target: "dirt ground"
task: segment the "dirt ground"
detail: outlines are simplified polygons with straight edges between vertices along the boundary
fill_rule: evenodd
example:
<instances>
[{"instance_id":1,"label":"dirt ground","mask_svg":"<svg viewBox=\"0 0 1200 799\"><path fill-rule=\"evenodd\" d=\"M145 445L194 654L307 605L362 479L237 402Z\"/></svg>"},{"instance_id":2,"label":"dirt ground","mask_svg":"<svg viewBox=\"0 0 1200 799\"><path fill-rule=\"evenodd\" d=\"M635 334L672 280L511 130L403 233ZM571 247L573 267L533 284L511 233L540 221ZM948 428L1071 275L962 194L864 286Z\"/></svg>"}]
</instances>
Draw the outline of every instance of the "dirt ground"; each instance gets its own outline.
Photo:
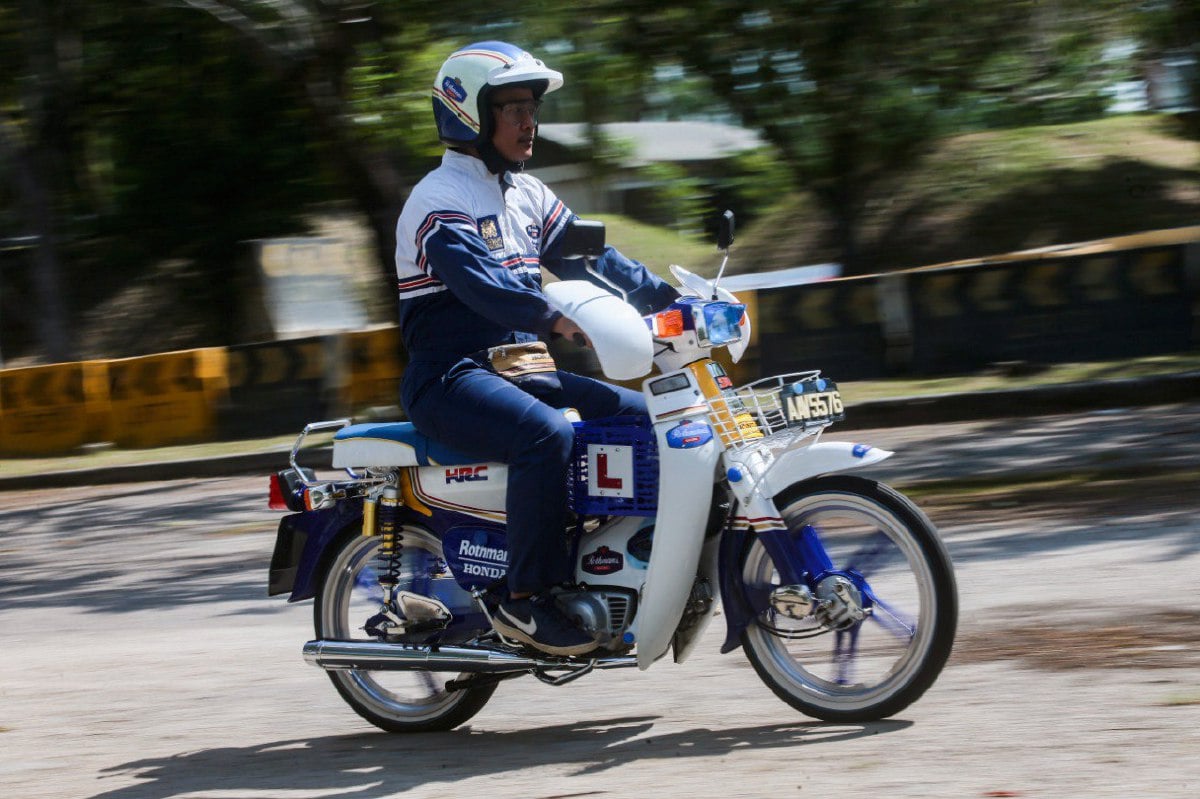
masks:
<instances>
[{"instance_id":1,"label":"dirt ground","mask_svg":"<svg viewBox=\"0 0 1200 799\"><path fill-rule=\"evenodd\" d=\"M470 724L447 734L389 736L362 722L343 704L323 675L300 660L299 647L311 634L311 607L265 598L265 578L277 515L265 510L262 479L238 479L0 495L0 783L6 795L23 799L287 799L473 796L561 799L568 797L1155 797L1191 799L1200 794L1200 622L1200 525L1195 518L1194 481L1185 475L1126 482L1061 484L965 493L918 493L917 500L941 529L956 563L962 607L958 644L942 677L919 702L892 720L869 724L824 724L799 716L761 685L741 653L719 655L720 617L694 658L681 666L663 662L646 672L604 672L559 689L523 679L506 684Z\"/></svg>"}]
</instances>

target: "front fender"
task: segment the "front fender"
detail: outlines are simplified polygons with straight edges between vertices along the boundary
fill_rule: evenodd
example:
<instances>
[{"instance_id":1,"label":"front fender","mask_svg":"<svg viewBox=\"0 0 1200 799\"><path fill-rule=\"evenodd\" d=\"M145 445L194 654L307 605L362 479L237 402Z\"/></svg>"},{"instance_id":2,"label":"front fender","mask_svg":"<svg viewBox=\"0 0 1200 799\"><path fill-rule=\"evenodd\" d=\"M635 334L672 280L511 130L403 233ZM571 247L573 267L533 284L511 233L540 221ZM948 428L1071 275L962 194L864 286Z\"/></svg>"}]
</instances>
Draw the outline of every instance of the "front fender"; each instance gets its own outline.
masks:
<instances>
[{"instance_id":1,"label":"front fender","mask_svg":"<svg viewBox=\"0 0 1200 799\"><path fill-rule=\"evenodd\" d=\"M795 483L824 474L846 471L876 464L892 456L894 452L864 444L845 442L818 442L809 446L790 450L779 456L764 477L762 491L763 495L773 497Z\"/></svg>"}]
</instances>

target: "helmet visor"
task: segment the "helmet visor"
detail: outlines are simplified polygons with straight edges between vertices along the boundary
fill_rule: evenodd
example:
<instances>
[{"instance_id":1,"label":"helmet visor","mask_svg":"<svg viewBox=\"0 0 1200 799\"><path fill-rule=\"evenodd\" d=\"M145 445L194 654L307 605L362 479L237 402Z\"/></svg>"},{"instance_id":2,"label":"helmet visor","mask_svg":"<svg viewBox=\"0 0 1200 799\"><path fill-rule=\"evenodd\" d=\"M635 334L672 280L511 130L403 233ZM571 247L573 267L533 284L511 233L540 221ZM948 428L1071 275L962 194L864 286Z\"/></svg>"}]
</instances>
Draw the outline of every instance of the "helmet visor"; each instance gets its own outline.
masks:
<instances>
[{"instance_id":1,"label":"helmet visor","mask_svg":"<svg viewBox=\"0 0 1200 799\"><path fill-rule=\"evenodd\" d=\"M488 75L487 83L493 87L497 87L511 84L538 81L546 81L546 93L556 90L563 85L563 77L561 73L545 66L541 61L531 58L522 58L510 64L495 68Z\"/></svg>"}]
</instances>

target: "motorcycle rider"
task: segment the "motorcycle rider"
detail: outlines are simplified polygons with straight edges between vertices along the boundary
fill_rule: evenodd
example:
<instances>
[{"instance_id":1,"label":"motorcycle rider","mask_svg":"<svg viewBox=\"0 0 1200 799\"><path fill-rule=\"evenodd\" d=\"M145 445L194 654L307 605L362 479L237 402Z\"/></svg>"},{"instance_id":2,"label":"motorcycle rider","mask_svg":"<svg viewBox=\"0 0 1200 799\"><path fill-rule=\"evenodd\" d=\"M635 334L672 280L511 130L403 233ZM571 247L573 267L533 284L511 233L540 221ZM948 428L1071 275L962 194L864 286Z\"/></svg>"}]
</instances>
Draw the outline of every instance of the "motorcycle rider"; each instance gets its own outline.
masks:
<instances>
[{"instance_id":1,"label":"motorcycle rider","mask_svg":"<svg viewBox=\"0 0 1200 799\"><path fill-rule=\"evenodd\" d=\"M560 613L550 589L570 580L573 572L564 532L567 503L566 475L575 430L558 408L575 408L583 418L647 413L642 394L554 368L544 384L519 386L498 374L488 361L487 349L560 335L583 342L579 326L550 307L541 290L541 266L563 279L593 279L582 259L560 257L563 232L576 217L543 183L522 171L532 152L542 97L563 85L562 75L528 53L508 43L492 41L472 44L451 54L441 66L431 93L439 139L448 147L440 165L416 184L398 219L396 259L400 302L400 328L410 360L401 384L401 399L411 421L420 431L474 459L507 463L508 594L492 617L499 633L554 655L581 655L597 647L594 639ZM629 300L643 315L663 308L679 296L674 288L609 246L590 268L627 292Z\"/></svg>"}]
</instances>

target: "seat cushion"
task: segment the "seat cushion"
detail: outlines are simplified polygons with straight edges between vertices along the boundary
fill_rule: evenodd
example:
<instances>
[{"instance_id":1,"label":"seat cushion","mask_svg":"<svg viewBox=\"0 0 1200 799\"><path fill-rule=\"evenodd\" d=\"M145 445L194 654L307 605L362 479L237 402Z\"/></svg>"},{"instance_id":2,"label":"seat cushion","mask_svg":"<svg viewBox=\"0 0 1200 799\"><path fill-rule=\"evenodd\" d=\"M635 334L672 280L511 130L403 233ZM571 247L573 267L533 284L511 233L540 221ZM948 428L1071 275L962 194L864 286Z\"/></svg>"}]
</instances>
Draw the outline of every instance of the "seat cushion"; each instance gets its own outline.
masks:
<instances>
[{"instance_id":1,"label":"seat cushion","mask_svg":"<svg viewBox=\"0 0 1200 799\"><path fill-rule=\"evenodd\" d=\"M419 432L411 422L385 422L350 425L339 430L334 436L333 467L338 468L406 466L464 465L482 462L479 458L464 455L431 439Z\"/></svg>"}]
</instances>

